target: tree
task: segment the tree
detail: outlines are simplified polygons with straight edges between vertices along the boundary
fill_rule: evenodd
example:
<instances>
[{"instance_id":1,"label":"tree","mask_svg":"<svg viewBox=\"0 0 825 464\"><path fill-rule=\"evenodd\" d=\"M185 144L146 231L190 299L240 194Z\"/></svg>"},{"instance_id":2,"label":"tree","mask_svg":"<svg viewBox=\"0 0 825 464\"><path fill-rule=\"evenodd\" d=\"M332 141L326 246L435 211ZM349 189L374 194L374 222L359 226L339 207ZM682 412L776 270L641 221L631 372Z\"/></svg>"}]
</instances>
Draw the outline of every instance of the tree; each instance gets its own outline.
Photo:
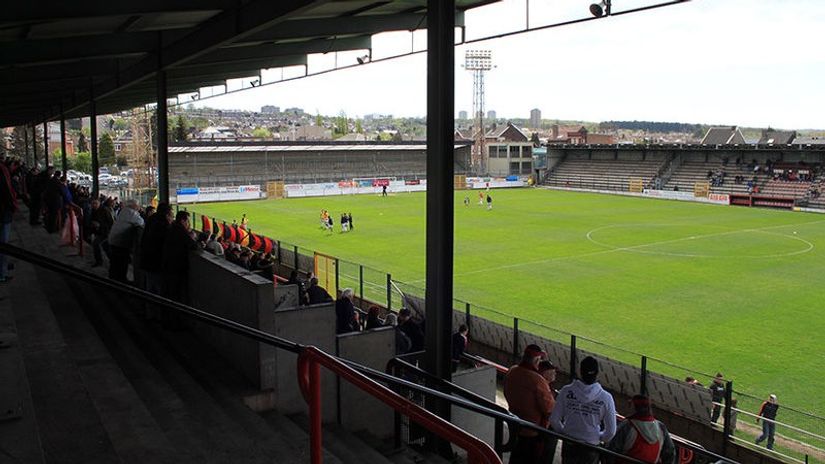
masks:
<instances>
[{"instance_id":1,"label":"tree","mask_svg":"<svg viewBox=\"0 0 825 464\"><path fill-rule=\"evenodd\" d=\"M253 137L258 138L269 138L273 137L271 132L268 128L262 127L256 127L252 132Z\"/></svg>"},{"instance_id":2,"label":"tree","mask_svg":"<svg viewBox=\"0 0 825 464\"><path fill-rule=\"evenodd\" d=\"M318 112L315 117L315 125L319 127L323 126L323 119L322 117Z\"/></svg>"},{"instance_id":3,"label":"tree","mask_svg":"<svg viewBox=\"0 0 825 464\"><path fill-rule=\"evenodd\" d=\"M126 156L121 155L116 157L116 165L120 168L128 166L128 161Z\"/></svg>"},{"instance_id":4,"label":"tree","mask_svg":"<svg viewBox=\"0 0 825 464\"><path fill-rule=\"evenodd\" d=\"M89 150L88 142L86 136L81 132L78 139L78 151L81 152L88 152Z\"/></svg>"},{"instance_id":5,"label":"tree","mask_svg":"<svg viewBox=\"0 0 825 464\"><path fill-rule=\"evenodd\" d=\"M540 142L538 132L533 132L531 138L531 142L533 143L534 147L538 147L540 146Z\"/></svg>"},{"instance_id":6,"label":"tree","mask_svg":"<svg viewBox=\"0 0 825 464\"><path fill-rule=\"evenodd\" d=\"M361 120L359 119L358 118L355 122L355 132L359 134L365 133L364 132L364 131Z\"/></svg>"},{"instance_id":7,"label":"tree","mask_svg":"<svg viewBox=\"0 0 825 464\"><path fill-rule=\"evenodd\" d=\"M176 119L174 129L172 132L173 136L173 140L177 142L184 142L187 140L188 128L188 123L184 115L178 115Z\"/></svg>"},{"instance_id":8,"label":"tree","mask_svg":"<svg viewBox=\"0 0 825 464\"><path fill-rule=\"evenodd\" d=\"M401 131L396 131L392 136L391 140L394 142L399 142L403 141L403 137Z\"/></svg>"},{"instance_id":9,"label":"tree","mask_svg":"<svg viewBox=\"0 0 825 464\"><path fill-rule=\"evenodd\" d=\"M71 163L73 169L87 174L92 174L91 154L88 152L78 152L75 157L69 159Z\"/></svg>"},{"instance_id":10,"label":"tree","mask_svg":"<svg viewBox=\"0 0 825 464\"><path fill-rule=\"evenodd\" d=\"M348 120L345 112L341 111L335 122L334 133L340 135L345 135L349 132L348 127Z\"/></svg>"},{"instance_id":11,"label":"tree","mask_svg":"<svg viewBox=\"0 0 825 464\"><path fill-rule=\"evenodd\" d=\"M129 121L123 118L114 118L110 124L110 127L115 130L122 131L128 130L129 128Z\"/></svg>"},{"instance_id":12,"label":"tree","mask_svg":"<svg viewBox=\"0 0 825 464\"><path fill-rule=\"evenodd\" d=\"M110 166L114 164L116 160L115 159L114 146L113 141L111 137L108 133L104 133L100 139L98 152L99 156L99 162L101 166Z\"/></svg>"}]
</instances>

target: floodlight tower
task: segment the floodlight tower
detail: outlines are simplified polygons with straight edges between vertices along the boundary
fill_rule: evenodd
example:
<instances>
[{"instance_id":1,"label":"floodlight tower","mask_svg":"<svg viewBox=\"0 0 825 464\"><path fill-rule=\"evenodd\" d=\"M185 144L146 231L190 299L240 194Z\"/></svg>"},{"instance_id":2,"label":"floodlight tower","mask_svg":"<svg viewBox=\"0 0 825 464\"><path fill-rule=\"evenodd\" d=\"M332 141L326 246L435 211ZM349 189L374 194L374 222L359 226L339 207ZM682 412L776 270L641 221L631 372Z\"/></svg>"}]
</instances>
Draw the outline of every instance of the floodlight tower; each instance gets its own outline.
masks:
<instances>
[{"instance_id":1,"label":"floodlight tower","mask_svg":"<svg viewBox=\"0 0 825 464\"><path fill-rule=\"evenodd\" d=\"M485 92L484 81L484 73L493 68L491 54L491 50L467 50L465 53L465 69L473 73L473 106L474 128L474 144L472 148L472 163L474 171L478 174L485 174L486 170L484 164L485 144L484 111Z\"/></svg>"}]
</instances>

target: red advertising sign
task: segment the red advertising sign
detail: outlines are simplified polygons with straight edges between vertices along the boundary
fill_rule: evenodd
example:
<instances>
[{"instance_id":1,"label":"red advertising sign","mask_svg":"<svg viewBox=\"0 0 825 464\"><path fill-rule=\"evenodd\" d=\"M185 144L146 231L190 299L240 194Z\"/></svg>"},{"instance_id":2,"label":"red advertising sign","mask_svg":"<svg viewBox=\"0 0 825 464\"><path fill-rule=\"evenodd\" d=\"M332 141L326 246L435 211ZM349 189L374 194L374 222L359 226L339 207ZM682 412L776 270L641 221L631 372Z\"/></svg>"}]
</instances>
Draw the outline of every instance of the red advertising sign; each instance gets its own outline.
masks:
<instances>
[{"instance_id":1,"label":"red advertising sign","mask_svg":"<svg viewBox=\"0 0 825 464\"><path fill-rule=\"evenodd\" d=\"M406 180L405 183L405 185L420 185L420 180Z\"/></svg>"},{"instance_id":2,"label":"red advertising sign","mask_svg":"<svg viewBox=\"0 0 825 464\"><path fill-rule=\"evenodd\" d=\"M373 186L376 187L389 186L391 180L387 179L374 179L373 182Z\"/></svg>"}]
</instances>

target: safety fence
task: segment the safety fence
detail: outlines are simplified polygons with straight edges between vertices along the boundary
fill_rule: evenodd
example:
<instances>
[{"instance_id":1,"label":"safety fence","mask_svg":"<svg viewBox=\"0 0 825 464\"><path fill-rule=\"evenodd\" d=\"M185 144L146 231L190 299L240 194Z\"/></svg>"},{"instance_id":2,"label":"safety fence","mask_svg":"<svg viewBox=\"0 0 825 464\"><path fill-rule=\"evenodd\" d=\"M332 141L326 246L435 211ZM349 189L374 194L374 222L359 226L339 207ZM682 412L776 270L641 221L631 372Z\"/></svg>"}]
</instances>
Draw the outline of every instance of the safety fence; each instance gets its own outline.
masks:
<instances>
[{"instance_id":1,"label":"safety fence","mask_svg":"<svg viewBox=\"0 0 825 464\"><path fill-rule=\"evenodd\" d=\"M742 421L746 415L757 413L764 398L733 388L733 382L725 378L726 398L730 401L722 401L718 425L710 420L713 406L708 388L714 381L714 375L581 336L467 301L455 298L453 304L455 329L464 322L470 327L471 339L512 352L511 359L500 361L508 362L518 358L526 344L535 342L544 346L562 371L575 375L578 360L589 355L610 366L602 383L612 390L631 396L638 393L649 395L656 404L674 406L673 398L678 398L676 408L678 414L718 428L725 433L726 440L756 446L755 440L762 427L743 427ZM369 266L327 255L291 243L274 240L273 256L281 274L294 270L302 274L313 273L332 296L345 288L352 289L359 307L364 311L373 304L392 312L406 306L420 317L424 316L425 288L393 278L391 274ZM825 417L783 405L777 423L776 444L770 453L791 462L812 463L825 463ZM694 384L687 383L686 377L694 378ZM190 211L195 218L199 217L194 211ZM324 261L323 268L317 264Z\"/></svg>"}]
</instances>

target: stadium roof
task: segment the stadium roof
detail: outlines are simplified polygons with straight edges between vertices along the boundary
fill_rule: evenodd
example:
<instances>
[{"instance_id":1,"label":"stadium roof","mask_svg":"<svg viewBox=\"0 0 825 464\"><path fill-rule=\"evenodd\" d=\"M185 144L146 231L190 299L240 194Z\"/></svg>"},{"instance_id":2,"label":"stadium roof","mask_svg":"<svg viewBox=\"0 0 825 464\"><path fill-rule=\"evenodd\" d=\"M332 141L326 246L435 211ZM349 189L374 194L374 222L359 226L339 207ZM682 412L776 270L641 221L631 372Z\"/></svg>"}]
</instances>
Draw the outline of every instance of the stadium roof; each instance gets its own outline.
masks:
<instances>
[{"instance_id":1,"label":"stadium roof","mask_svg":"<svg viewBox=\"0 0 825 464\"><path fill-rule=\"evenodd\" d=\"M258 76L261 69L307 64L307 54L372 49L371 36L385 31L412 30L426 27L426 0L122 0L75 2L60 0L29 1L11 0L3 5L3 14L0 20L0 127L58 119L62 113L67 119L89 115L89 98L94 95L98 114L111 113L155 102L157 93L156 74L160 69L167 72L168 95L197 92L198 88L224 84L227 79ZM463 11L498 0L457 0L457 25L463 25Z\"/></svg>"}]
</instances>

